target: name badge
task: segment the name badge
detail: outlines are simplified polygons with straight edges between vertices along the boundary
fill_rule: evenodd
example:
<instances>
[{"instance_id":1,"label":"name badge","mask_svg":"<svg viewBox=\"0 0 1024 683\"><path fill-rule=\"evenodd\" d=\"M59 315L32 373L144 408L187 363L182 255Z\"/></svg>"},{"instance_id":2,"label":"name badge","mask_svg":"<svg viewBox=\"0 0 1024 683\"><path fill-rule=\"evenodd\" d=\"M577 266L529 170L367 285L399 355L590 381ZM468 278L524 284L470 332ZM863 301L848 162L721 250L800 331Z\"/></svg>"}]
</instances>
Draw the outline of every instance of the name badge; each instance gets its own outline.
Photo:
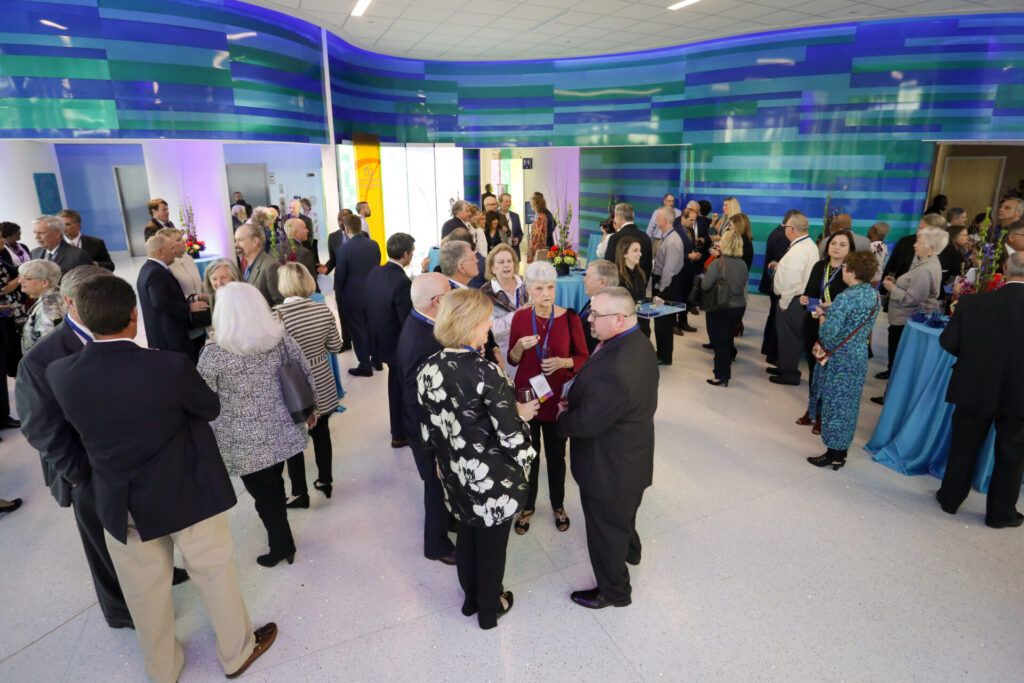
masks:
<instances>
[{"instance_id":1,"label":"name badge","mask_svg":"<svg viewBox=\"0 0 1024 683\"><path fill-rule=\"evenodd\" d=\"M538 399L542 403L554 395L552 390L543 373L529 379L534 392Z\"/></svg>"}]
</instances>

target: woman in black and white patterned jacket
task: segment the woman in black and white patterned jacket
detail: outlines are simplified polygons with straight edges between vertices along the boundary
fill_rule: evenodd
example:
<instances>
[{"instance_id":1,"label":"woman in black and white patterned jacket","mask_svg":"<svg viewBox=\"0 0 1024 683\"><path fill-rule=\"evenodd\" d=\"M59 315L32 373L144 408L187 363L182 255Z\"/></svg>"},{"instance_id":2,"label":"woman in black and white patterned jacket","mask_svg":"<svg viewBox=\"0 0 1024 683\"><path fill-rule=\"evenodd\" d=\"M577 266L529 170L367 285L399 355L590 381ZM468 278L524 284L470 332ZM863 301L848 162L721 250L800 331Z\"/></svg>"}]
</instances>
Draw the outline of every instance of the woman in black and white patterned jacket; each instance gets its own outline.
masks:
<instances>
[{"instance_id":1,"label":"woman in black and white patterned jacket","mask_svg":"<svg viewBox=\"0 0 1024 683\"><path fill-rule=\"evenodd\" d=\"M525 500L529 468L536 457L526 422L537 414L538 401L517 405L511 383L503 372L480 354L491 325L492 302L479 290L462 289L446 294L441 301L433 335L445 347L427 360L416 377L424 450L435 459L448 506L458 523L456 557L459 580L466 597L461 611L467 616L477 613L480 628L493 628L498 618L512 608L513 593L501 590L511 520Z\"/></svg>"}]
</instances>

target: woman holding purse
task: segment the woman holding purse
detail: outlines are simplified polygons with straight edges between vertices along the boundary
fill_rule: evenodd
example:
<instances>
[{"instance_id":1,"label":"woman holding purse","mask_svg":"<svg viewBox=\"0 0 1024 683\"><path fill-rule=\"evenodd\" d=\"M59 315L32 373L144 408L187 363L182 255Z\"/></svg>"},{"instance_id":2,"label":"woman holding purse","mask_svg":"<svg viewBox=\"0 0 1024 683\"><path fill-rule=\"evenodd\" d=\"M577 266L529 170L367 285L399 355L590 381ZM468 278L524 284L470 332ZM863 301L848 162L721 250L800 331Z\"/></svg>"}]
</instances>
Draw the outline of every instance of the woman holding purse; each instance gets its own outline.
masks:
<instances>
[{"instance_id":1,"label":"woman holding purse","mask_svg":"<svg viewBox=\"0 0 1024 683\"><path fill-rule=\"evenodd\" d=\"M705 306L708 333L711 346L714 350L714 378L706 381L713 386L727 387L731 374L731 363L737 352L733 339L733 332L742 321L746 305L746 292L748 277L746 265L742 258L743 250L742 238L738 232L731 230L723 235L720 244L721 256L712 261L700 283L700 290L707 293L720 281L727 292L727 301L723 307L710 310Z\"/></svg>"}]
</instances>

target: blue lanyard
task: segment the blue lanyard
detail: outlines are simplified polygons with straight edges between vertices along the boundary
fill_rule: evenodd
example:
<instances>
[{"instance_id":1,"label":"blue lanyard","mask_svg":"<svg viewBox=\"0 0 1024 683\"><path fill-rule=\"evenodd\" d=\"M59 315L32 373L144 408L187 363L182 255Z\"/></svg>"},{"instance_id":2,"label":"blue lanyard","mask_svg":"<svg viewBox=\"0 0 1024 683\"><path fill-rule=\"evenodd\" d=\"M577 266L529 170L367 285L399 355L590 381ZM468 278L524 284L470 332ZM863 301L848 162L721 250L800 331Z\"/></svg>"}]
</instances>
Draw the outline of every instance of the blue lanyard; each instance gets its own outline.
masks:
<instances>
[{"instance_id":1,"label":"blue lanyard","mask_svg":"<svg viewBox=\"0 0 1024 683\"><path fill-rule=\"evenodd\" d=\"M537 352L539 359L543 361L546 357L548 352L548 341L551 329L554 324L554 308L552 308L551 316L543 338ZM538 332L536 311L532 308L532 314L533 332L535 336L539 336Z\"/></svg>"},{"instance_id":2,"label":"blue lanyard","mask_svg":"<svg viewBox=\"0 0 1024 683\"><path fill-rule=\"evenodd\" d=\"M410 313L411 316L420 320L434 328L435 322L414 309L412 309Z\"/></svg>"},{"instance_id":3,"label":"blue lanyard","mask_svg":"<svg viewBox=\"0 0 1024 683\"><path fill-rule=\"evenodd\" d=\"M515 308L518 309L520 305L520 288L517 286L515 290L516 299L515 302Z\"/></svg>"},{"instance_id":4,"label":"blue lanyard","mask_svg":"<svg viewBox=\"0 0 1024 683\"><path fill-rule=\"evenodd\" d=\"M73 322L69 315L66 314L64 317L65 322L70 326L73 331L74 331L80 336L90 341L94 340L93 339L92 335L86 332L81 328Z\"/></svg>"},{"instance_id":5,"label":"blue lanyard","mask_svg":"<svg viewBox=\"0 0 1024 683\"><path fill-rule=\"evenodd\" d=\"M244 272L243 277L244 280L248 281L250 274L254 264L254 262L250 262L247 266Z\"/></svg>"},{"instance_id":6,"label":"blue lanyard","mask_svg":"<svg viewBox=\"0 0 1024 683\"><path fill-rule=\"evenodd\" d=\"M634 326L610 339L605 342L605 343L619 339L628 335L638 329L638 325L634 325Z\"/></svg>"},{"instance_id":7,"label":"blue lanyard","mask_svg":"<svg viewBox=\"0 0 1024 683\"><path fill-rule=\"evenodd\" d=\"M472 346L467 345L463 344L462 348L478 355L481 355L481 351L478 349L473 348Z\"/></svg>"}]
</instances>

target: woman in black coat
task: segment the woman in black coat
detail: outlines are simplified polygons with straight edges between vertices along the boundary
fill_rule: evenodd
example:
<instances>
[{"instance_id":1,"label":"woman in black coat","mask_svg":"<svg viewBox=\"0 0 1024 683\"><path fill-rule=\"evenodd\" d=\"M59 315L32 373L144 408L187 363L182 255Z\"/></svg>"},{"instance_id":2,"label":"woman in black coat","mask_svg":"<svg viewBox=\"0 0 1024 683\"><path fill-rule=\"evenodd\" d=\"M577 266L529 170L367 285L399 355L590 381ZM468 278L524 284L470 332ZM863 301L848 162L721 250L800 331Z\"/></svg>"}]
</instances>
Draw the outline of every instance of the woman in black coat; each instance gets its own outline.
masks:
<instances>
[{"instance_id":1,"label":"woman in black coat","mask_svg":"<svg viewBox=\"0 0 1024 683\"><path fill-rule=\"evenodd\" d=\"M621 238L616 246L615 262L618 270L620 285L629 291L636 304L646 298L647 282L646 275L639 266L642 255L641 242L636 238L628 235ZM640 330L645 336L650 337L650 320L645 318L639 318L638 324Z\"/></svg>"}]
</instances>

